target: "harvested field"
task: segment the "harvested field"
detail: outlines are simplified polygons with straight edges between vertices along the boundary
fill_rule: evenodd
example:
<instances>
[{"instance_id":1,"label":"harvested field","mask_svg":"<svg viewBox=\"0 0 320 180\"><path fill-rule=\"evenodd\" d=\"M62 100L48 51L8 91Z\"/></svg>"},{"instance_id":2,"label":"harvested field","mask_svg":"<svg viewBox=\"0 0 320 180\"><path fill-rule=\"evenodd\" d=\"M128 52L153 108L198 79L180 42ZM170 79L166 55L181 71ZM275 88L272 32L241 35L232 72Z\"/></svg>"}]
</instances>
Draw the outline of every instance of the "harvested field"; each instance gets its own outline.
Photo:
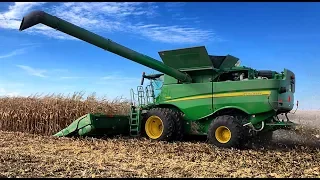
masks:
<instances>
[{"instance_id":1,"label":"harvested field","mask_svg":"<svg viewBox=\"0 0 320 180\"><path fill-rule=\"evenodd\" d=\"M316 110L310 111L312 110L299 110L294 114L288 114L289 119L294 122L299 124L299 126L293 131L289 131L281 130L275 131L274 136L274 141L278 143L282 143L287 145L291 144L296 145L310 145L320 147L320 111ZM280 117L284 119L286 118L284 117L278 116Z\"/></svg>"},{"instance_id":2,"label":"harvested field","mask_svg":"<svg viewBox=\"0 0 320 180\"><path fill-rule=\"evenodd\" d=\"M58 138L19 133L6 132L0 131L0 172L3 176L10 177L320 177L320 150L313 147L307 147L299 146L292 148L288 148L276 146L272 148L240 150L222 149L211 146L205 143L194 143L190 142L172 143L152 142L142 139L108 139L104 140L98 139L80 139Z\"/></svg>"},{"instance_id":3,"label":"harvested field","mask_svg":"<svg viewBox=\"0 0 320 180\"><path fill-rule=\"evenodd\" d=\"M57 138L50 136L68 125L75 119L84 114L91 112L115 113L124 114L128 113L128 102L98 100L93 96L83 100L81 94L76 94L68 97L62 96L54 96L19 98L0 98L0 176L9 177L320 177L320 124L319 111L298 111L293 115L289 115L290 119L303 125L293 131L276 131L271 145L260 147L254 146L250 148L241 150L223 149L212 147L203 141L197 142L188 141L177 143L152 142L142 139L117 138L113 139L87 139Z\"/></svg>"}]
</instances>

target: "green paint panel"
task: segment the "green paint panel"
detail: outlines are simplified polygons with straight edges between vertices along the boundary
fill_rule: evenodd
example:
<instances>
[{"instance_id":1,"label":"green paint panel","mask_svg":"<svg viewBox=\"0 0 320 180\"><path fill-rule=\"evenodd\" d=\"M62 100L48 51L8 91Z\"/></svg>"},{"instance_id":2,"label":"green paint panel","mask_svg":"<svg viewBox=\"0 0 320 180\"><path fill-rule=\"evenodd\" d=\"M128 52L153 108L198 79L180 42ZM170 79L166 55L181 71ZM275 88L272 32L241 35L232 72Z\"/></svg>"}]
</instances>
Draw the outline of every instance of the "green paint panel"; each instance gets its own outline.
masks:
<instances>
[{"instance_id":1,"label":"green paint panel","mask_svg":"<svg viewBox=\"0 0 320 180\"><path fill-rule=\"evenodd\" d=\"M81 135L79 136L96 135L105 135L124 134L128 134L129 132L129 117L127 116L110 116L102 114L87 114L83 116L74 121L67 127L54 135L54 136L58 136L60 137L65 136L67 137Z\"/></svg>"},{"instance_id":2,"label":"green paint panel","mask_svg":"<svg viewBox=\"0 0 320 180\"><path fill-rule=\"evenodd\" d=\"M189 97L197 95L206 95L211 94L212 90L212 83L193 83L191 84L180 84L164 85L162 89L163 89L162 93L159 95L160 103L161 104L170 104L174 105L184 112L186 115L186 119L189 119L190 116L197 119L201 117L211 113L212 111L212 98L201 99L197 100L192 100L192 102L188 101L167 102L165 101L174 100L178 98L182 98Z\"/></svg>"},{"instance_id":3,"label":"green paint panel","mask_svg":"<svg viewBox=\"0 0 320 180\"><path fill-rule=\"evenodd\" d=\"M91 124L92 115L91 114L87 114L83 116L72 122L69 126L55 134L54 136L71 136L77 134L79 129L81 129L87 126L90 126Z\"/></svg>"},{"instance_id":4,"label":"green paint panel","mask_svg":"<svg viewBox=\"0 0 320 180\"><path fill-rule=\"evenodd\" d=\"M235 67L235 65L238 61L239 59L233 56L229 55L227 55L220 65L219 67L215 67L219 69L223 69Z\"/></svg>"},{"instance_id":5,"label":"green paint panel","mask_svg":"<svg viewBox=\"0 0 320 180\"><path fill-rule=\"evenodd\" d=\"M197 47L181 49L167 51L163 51L159 52L159 54L165 64L179 70L183 69L196 68L209 68L213 66L206 49L204 46L200 46L202 47Z\"/></svg>"},{"instance_id":6,"label":"green paint panel","mask_svg":"<svg viewBox=\"0 0 320 180\"><path fill-rule=\"evenodd\" d=\"M292 80L287 78L292 76L292 72L288 70L284 70L284 77L280 79L256 79L240 81L215 82L184 84L167 84L163 86L162 91L158 100L158 104L172 105L179 108L185 115L184 117L186 121L186 128L189 134L206 134L209 125L212 119L202 120L201 119L208 117L221 110L228 108L233 108L241 110L245 112L249 115L255 115L247 120L256 126L261 124L262 121L269 121L272 117L277 115L277 113L274 109L284 110L287 112L291 110L294 104L279 103L278 98L281 97L286 97L291 94L293 100L293 92L287 92L279 95L279 88L284 85L293 88L291 81ZM192 129L192 125L198 127L197 132ZM290 123L283 126L283 127L278 125L275 129L280 128L290 125Z\"/></svg>"},{"instance_id":7,"label":"green paint panel","mask_svg":"<svg viewBox=\"0 0 320 180\"><path fill-rule=\"evenodd\" d=\"M213 113L222 108L228 108L232 107L240 109L250 114L260 113L273 110L268 101L268 95L249 96L237 95L232 95L232 93L263 91L271 91L270 101L276 101L279 80L253 80L251 81L237 81L225 82L203 83L181 84L164 85L162 93L160 95L160 104L171 104L177 107L184 112L187 120L195 121L196 120ZM223 97L225 96L218 97L223 93L227 96L229 93L233 97ZM217 97L210 97L212 94ZM188 99L188 98L196 97L193 99ZM206 96L206 98L200 97L202 96Z\"/></svg>"}]
</instances>

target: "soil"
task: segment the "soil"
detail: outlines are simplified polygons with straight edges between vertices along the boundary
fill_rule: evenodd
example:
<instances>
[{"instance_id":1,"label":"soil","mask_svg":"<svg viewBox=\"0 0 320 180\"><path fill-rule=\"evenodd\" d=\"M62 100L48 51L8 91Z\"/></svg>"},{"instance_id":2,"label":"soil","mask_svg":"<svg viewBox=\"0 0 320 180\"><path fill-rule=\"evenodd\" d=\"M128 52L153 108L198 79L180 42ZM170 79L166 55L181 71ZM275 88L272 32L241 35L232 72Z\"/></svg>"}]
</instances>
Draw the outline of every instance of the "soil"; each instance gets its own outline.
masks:
<instances>
[{"instance_id":1,"label":"soil","mask_svg":"<svg viewBox=\"0 0 320 180\"><path fill-rule=\"evenodd\" d=\"M283 133L275 134L273 144L269 146L258 147L239 150L237 149L225 149L214 147L204 142L198 142L188 141L176 143L153 142L145 139L131 139L118 137L111 139L103 139L85 138L81 139L65 138L60 138L15 132L10 132L0 131L0 176L5 177L111 177L316 177L320 177L320 144L317 138L310 142L304 143L301 139L295 143L291 136L285 137ZM299 133L292 132L294 137L299 137Z\"/></svg>"}]
</instances>

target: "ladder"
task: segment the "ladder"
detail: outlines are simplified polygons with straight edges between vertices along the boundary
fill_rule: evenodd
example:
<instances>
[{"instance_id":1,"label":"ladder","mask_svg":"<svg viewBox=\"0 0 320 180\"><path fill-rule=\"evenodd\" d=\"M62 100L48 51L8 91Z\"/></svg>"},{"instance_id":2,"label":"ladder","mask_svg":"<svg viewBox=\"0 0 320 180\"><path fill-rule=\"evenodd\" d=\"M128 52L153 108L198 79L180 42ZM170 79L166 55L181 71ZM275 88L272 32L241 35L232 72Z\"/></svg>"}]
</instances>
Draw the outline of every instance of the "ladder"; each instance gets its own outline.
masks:
<instances>
[{"instance_id":1,"label":"ladder","mask_svg":"<svg viewBox=\"0 0 320 180\"><path fill-rule=\"evenodd\" d=\"M132 137L139 136L140 134L140 129L141 125L140 118L140 110L136 110L136 107L135 106L131 106L130 121L130 136L134 136Z\"/></svg>"}]
</instances>

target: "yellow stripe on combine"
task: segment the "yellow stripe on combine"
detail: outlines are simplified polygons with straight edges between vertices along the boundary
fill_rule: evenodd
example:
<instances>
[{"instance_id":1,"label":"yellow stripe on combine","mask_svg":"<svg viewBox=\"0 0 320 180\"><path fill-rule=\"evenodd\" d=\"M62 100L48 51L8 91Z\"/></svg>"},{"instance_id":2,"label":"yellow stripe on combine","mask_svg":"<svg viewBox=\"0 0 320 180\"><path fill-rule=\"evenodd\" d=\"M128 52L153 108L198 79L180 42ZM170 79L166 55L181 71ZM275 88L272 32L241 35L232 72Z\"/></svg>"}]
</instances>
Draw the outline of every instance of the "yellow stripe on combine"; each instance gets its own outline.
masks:
<instances>
[{"instance_id":1,"label":"yellow stripe on combine","mask_svg":"<svg viewBox=\"0 0 320 180\"><path fill-rule=\"evenodd\" d=\"M181 101L190 100L201 99L212 98L229 97L247 96L255 96L266 95L270 95L271 93L271 91L250 91L246 92L239 92L225 93L221 93L205 95L194 96L190 97L174 99L165 101L166 102L170 102Z\"/></svg>"}]
</instances>

